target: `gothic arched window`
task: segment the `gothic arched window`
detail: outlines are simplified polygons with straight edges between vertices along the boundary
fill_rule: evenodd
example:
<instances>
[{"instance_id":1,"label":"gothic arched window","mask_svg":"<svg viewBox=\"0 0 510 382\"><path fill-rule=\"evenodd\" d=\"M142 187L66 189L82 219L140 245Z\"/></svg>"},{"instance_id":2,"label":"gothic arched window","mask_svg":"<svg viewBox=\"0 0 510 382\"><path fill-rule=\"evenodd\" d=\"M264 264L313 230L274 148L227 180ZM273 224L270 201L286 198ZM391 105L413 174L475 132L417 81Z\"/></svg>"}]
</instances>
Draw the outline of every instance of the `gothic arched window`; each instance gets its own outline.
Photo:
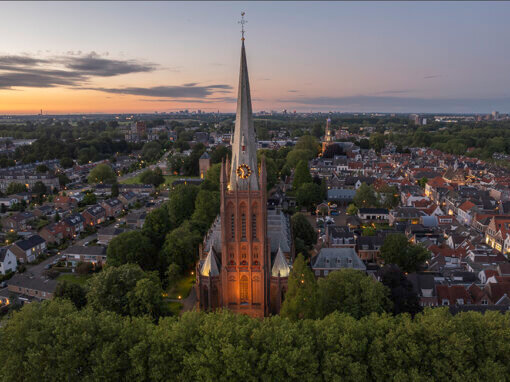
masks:
<instances>
[{"instance_id":1,"label":"gothic arched window","mask_svg":"<svg viewBox=\"0 0 510 382\"><path fill-rule=\"evenodd\" d=\"M241 239L244 240L246 239L246 215L243 213L241 216Z\"/></svg>"},{"instance_id":2,"label":"gothic arched window","mask_svg":"<svg viewBox=\"0 0 510 382\"><path fill-rule=\"evenodd\" d=\"M257 216L258 215L254 214L252 216L252 237L254 240L257 236Z\"/></svg>"},{"instance_id":3,"label":"gothic arched window","mask_svg":"<svg viewBox=\"0 0 510 382\"><path fill-rule=\"evenodd\" d=\"M235 240L235 217L233 213L231 216L231 239L234 240Z\"/></svg>"},{"instance_id":4,"label":"gothic arched window","mask_svg":"<svg viewBox=\"0 0 510 382\"><path fill-rule=\"evenodd\" d=\"M240 279L240 297L241 303L248 303L248 277L246 276L242 276Z\"/></svg>"}]
</instances>

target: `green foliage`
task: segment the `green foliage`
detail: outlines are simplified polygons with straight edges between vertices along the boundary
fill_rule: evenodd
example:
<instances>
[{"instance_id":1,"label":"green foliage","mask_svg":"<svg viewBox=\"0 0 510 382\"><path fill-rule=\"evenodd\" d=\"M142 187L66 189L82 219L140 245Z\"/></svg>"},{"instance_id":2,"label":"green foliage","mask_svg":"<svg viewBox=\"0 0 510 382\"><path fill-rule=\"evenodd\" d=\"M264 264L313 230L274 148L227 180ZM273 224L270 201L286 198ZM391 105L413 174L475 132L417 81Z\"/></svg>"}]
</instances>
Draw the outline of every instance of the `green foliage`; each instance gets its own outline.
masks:
<instances>
[{"instance_id":1,"label":"green foliage","mask_svg":"<svg viewBox=\"0 0 510 382\"><path fill-rule=\"evenodd\" d=\"M171 220L175 226L179 226L185 220L190 218L194 211L196 198L199 190L197 186L186 184L181 184L172 191L168 205L168 212Z\"/></svg>"},{"instance_id":2,"label":"green foliage","mask_svg":"<svg viewBox=\"0 0 510 382\"><path fill-rule=\"evenodd\" d=\"M151 184L157 187L165 182L165 179L162 173L162 171L158 166L157 168L153 170L149 170L151 169L145 171L140 175L140 179L141 183L146 184Z\"/></svg>"},{"instance_id":3,"label":"green foliage","mask_svg":"<svg viewBox=\"0 0 510 382\"><path fill-rule=\"evenodd\" d=\"M119 193L119 187L118 183L114 183L113 185L112 183L111 192L111 196L114 197L118 197Z\"/></svg>"},{"instance_id":4,"label":"green foliage","mask_svg":"<svg viewBox=\"0 0 510 382\"><path fill-rule=\"evenodd\" d=\"M107 184L116 183L116 174L113 170L109 165L103 163L98 165L91 170L88 177L88 182L91 184L103 183Z\"/></svg>"},{"instance_id":5,"label":"green foliage","mask_svg":"<svg viewBox=\"0 0 510 382\"><path fill-rule=\"evenodd\" d=\"M166 284L167 284L169 288L171 288L176 285L181 273L181 269L180 268L177 264L173 263L168 266L168 267L165 273L166 279Z\"/></svg>"},{"instance_id":6,"label":"green foliage","mask_svg":"<svg viewBox=\"0 0 510 382\"><path fill-rule=\"evenodd\" d=\"M347 214L352 216L353 215L357 215L358 211L358 208L353 204L349 204L346 210L346 212Z\"/></svg>"},{"instance_id":7,"label":"green foliage","mask_svg":"<svg viewBox=\"0 0 510 382\"><path fill-rule=\"evenodd\" d=\"M319 279L318 284L319 304L322 317L334 312L347 313L358 319L373 313L383 313L392 309L392 303L389 297L389 290L383 285L364 273L360 271L352 269L343 269L337 271L331 272L327 277Z\"/></svg>"},{"instance_id":8,"label":"green foliage","mask_svg":"<svg viewBox=\"0 0 510 382\"><path fill-rule=\"evenodd\" d=\"M365 227L362 232L362 236L375 236L377 232L377 230L375 228L371 227Z\"/></svg>"},{"instance_id":9,"label":"green foliage","mask_svg":"<svg viewBox=\"0 0 510 382\"><path fill-rule=\"evenodd\" d=\"M198 254L197 251L197 247L202 238L200 233L193 230L189 221L182 224L167 235L165 242L161 251L163 258L166 264L176 263L182 271L188 269L195 263Z\"/></svg>"},{"instance_id":10,"label":"green foliage","mask_svg":"<svg viewBox=\"0 0 510 382\"><path fill-rule=\"evenodd\" d=\"M10 195L28 191L26 185L19 183L13 182L9 184L6 190L6 195Z\"/></svg>"},{"instance_id":11,"label":"green foliage","mask_svg":"<svg viewBox=\"0 0 510 382\"><path fill-rule=\"evenodd\" d=\"M296 150L307 150L311 151L314 155L314 157L317 156L320 150L320 146L318 140L314 137L310 135L304 135L299 138L294 148Z\"/></svg>"},{"instance_id":12,"label":"green foliage","mask_svg":"<svg viewBox=\"0 0 510 382\"><path fill-rule=\"evenodd\" d=\"M160 157L162 153L162 148L160 144L156 141L153 141L145 143L142 149L142 155L143 159L149 162L153 162L157 161Z\"/></svg>"},{"instance_id":13,"label":"green foliage","mask_svg":"<svg viewBox=\"0 0 510 382\"><path fill-rule=\"evenodd\" d=\"M70 300L75 306L79 309L83 308L87 303L86 294L86 290L82 286L75 283L70 283L66 281L58 283L54 293L54 298L62 298Z\"/></svg>"},{"instance_id":14,"label":"green foliage","mask_svg":"<svg viewBox=\"0 0 510 382\"><path fill-rule=\"evenodd\" d=\"M198 193L195 202L195 209L191 219L195 222L203 224L204 228L204 233L210 226L220 211L220 193L217 191L210 191L202 189Z\"/></svg>"},{"instance_id":15,"label":"green foliage","mask_svg":"<svg viewBox=\"0 0 510 382\"><path fill-rule=\"evenodd\" d=\"M82 201L81 202L82 205L92 205L97 203L97 199L95 194L92 192L87 192L84 196Z\"/></svg>"},{"instance_id":16,"label":"green foliage","mask_svg":"<svg viewBox=\"0 0 510 382\"><path fill-rule=\"evenodd\" d=\"M424 177L418 180L418 185L422 188L424 189L426 184L427 184L428 180L426 177Z\"/></svg>"},{"instance_id":17,"label":"green foliage","mask_svg":"<svg viewBox=\"0 0 510 382\"><path fill-rule=\"evenodd\" d=\"M220 181L221 163L217 163L217 164L212 165L207 172L204 181L201 185L201 188L213 191L219 191L220 189Z\"/></svg>"},{"instance_id":18,"label":"green foliage","mask_svg":"<svg viewBox=\"0 0 510 382\"><path fill-rule=\"evenodd\" d=\"M60 165L65 169L73 167L74 163L72 159L68 157L63 157L65 158L60 159Z\"/></svg>"},{"instance_id":19,"label":"green foliage","mask_svg":"<svg viewBox=\"0 0 510 382\"><path fill-rule=\"evenodd\" d=\"M295 168L299 162L303 160L307 162L316 157L315 152L314 152L310 150L298 149L294 149L287 154L286 163L289 168Z\"/></svg>"},{"instance_id":20,"label":"green foliage","mask_svg":"<svg viewBox=\"0 0 510 382\"><path fill-rule=\"evenodd\" d=\"M384 243L381 248L381 252L380 256L383 261L384 259L385 264L395 264L402 270L409 273L417 271L430 257L430 253L421 245L416 245L409 242L404 234L390 234L385 237Z\"/></svg>"},{"instance_id":21,"label":"green foliage","mask_svg":"<svg viewBox=\"0 0 510 382\"><path fill-rule=\"evenodd\" d=\"M292 231L294 238L298 238L302 240L305 245L310 247L314 245L317 241L317 233L304 214L300 213L295 213L291 218L291 223Z\"/></svg>"},{"instance_id":22,"label":"green foliage","mask_svg":"<svg viewBox=\"0 0 510 382\"><path fill-rule=\"evenodd\" d=\"M111 381L168 381L240 380L251 381L310 381L314 380L339 381L406 381L411 380L504 381L510 372L509 331L510 315L493 312L449 314L445 308L427 310L413 319L409 316L371 315L358 320L346 314L334 313L321 320L292 321L276 316L262 320L226 312L210 313L190 312L178 318L169 317L161 319L157 325L147 319L123 317L111 312L98 313L90 308L77 310L70 301L57 300L27 304L0 327L0 374L3 380L18 381L106 380Z\"/></svg>"},{"instance_id":23,"label":"green foliage","mask_svg":"<svg viewBox=\"0 0 510 382\"><path fill-rule=\"evenodd\" d=\"M165 239L166 234L172 229L172 224L166 205L162 205L162 206L154 210L147 214L142 230L144 236L150 239L151 243L155 245L158 249L161 247Z\"/></svg>"},{"instance_id":24,"label":"green foliage","mask_svg":"<svg viewBox=\"0 0 510 382\"><path fill-rule=\"evenodd\" d=\"M308 167L308 163L306 161L302 160L297 164L294 174L293 185L293 190L298 190L301 186L302 185L306 183L312 183L313 181L311 174Z\"/></svg>"},{"instance_id":25,"label":"green foliage","mask_svg":"<svg viewBox=\"0 0 510 382\"><path fill-rule=\"evenodd\" d=\"M423 309L420 305L419 297L414 290L412 283L407 278L405 274L395 265L386 265L378 271L377 275L382 284L390 289L390 298L393 303L393 314L409 313L414 316L416 314L422 311Z\"/></svg>"},{"instance_id":26,"label":"green foliage","mask_svg":"<svg viewBox=\"0 0 510 382\"><path fill-rule=\"evenodd\" d=\"M353 199L354 205L359 208L365 208L376 207L378 204L377 198L373 189L373 188L365 183L362 183L360 187L356 191L355 195Z\"/></svg>"},{"instance_id":27,"label":"green foliage","mask_svg":"<svg viewBox=\"0 0 510 382\"><path fill-rule=\"evenodd\" d=\"M299 205L308 209L312 208L319 203L323 201L323 194L321 186L314 183L305 183L300 186L296 193L296 201Z\"/></svg>"},{"instance_id":28,"label":"green foliage","mask_svg":"<svg viewBox=\"0 0 510 382\"><path fill-rule=\"evenodd\" d=\"M379 152L384 148L385 144L385 138L383 134L375 132L371 134L369 140L370 148L374 149L377 152Z\"/></svg>"},{"instance_id":29,"label":"green foliage","mask_svg":"<svg viewBox=\"0 0 510 382\"><path fill-rule=\"evenodd\" d=\"M89 280L89 290L87 294L88 306L98 312L108 311L117 313L121 315L130 315L139 316L147 314L154 318L164 311L162 297L162 291L158 277L153 273L144 273L142 269L137 265L133 264L127 264L117 267L109 265L103 269L103 271L96 274Z\"/></svg>"},{"instance_id":30,"label":"green foliage","mask_svg":"<svg viewBox=\"0 0 510 382\"><path fill-rule=\"evenodd\" d=\"M125 264L136 264L145 270L156 270L159 264L157 253L157 251L149 237L145 236L142 231L136 230L122 233L111 240L108 246L107 253L107 261L109 265L118 266Z\"/></svg>"},{"instance_id":31,"label":"green foliage","mask_svg":"<svg viewBox=\"0 0 510 382\"><path fill-rule=\"evenodd\" d=\"M285 299L280 312L281 316L292 320L305 319L314 319L319 317L318 306L318 301L317 284L314 276L311 270L305 261L303 255L299 254L295 260L290 274L288 280L288 289L285 295Z\"/></svg>"}]
</instances>

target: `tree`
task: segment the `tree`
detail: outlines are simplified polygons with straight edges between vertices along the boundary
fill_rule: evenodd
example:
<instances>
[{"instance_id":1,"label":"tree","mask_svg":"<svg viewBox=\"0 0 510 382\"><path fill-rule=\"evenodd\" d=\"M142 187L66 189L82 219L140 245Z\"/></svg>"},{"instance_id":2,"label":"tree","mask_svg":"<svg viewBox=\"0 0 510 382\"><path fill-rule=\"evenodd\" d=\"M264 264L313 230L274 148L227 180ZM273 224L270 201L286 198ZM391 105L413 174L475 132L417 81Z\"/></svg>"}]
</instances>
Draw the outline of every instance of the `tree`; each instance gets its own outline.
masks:
<instances>
[{"instance_id":1,"label":"tree","mask_svg":"<svg viewBox=\"0 0 510 382\"><path fill-rule=\"evenodd\" d=\"M298 190L301 186L302 185L306 183L312 183L313 181L312 177L309 170L307 162L302 160L297 165L294 174L293 184L293 188L294 190Z\"/></svg>"},{"instance_id":2,"label":"tree","mask_svg":"<svg viewBox=\"0 0 510 382\"><path fill-rule=\"evenodd\" d=\"M362 236L375 236L377 232L378 231L374 228L369 226L370 227L365 227L362 232Z\"/></svg>"},{"instance_id":3,"label":"tree","mask_svg":"<svg viewBox=\"0 0 510 382\"><path fill-rule=\"evenodd\" d=\"M381 247L381 258L385 264L394 264L404 271L409 273L417 271L430 257L430 255L426 248L421 245L416 245L409 242L404 234L388 234L385 238L383 245Z\"/></svg>"},{"instance_id":4,"label":"tree","mask_svg":"<svg viewBox=\"0 0 510 382\"><path fill-rule=\"evenodd\" d=\"M297 191L296 196L296 200L299 205L308 209L323 201L323 198L321 186L314 183L306 183L301 185Z\"/></svg>"},{"instance_id":5,"label":"tree","mask_svg":"<svg viewBox=\"0 0 510 382\"><path fill-rule=\"evenodd\" d=\"M389 291L386 287L375 281L371 277L360 271L352 269L343 269L329 273L327 277L319 279L318 284L318 292L320 304L320 310L323 317L335 311L342 313L347 313L358 319L374 312L381 313L391 310L392 304L388 297Z\"/></svg>"},{"instance_id":6,"label":"tree","mask_svg":"<svg viewBox=\"0 0 510 382\"><path fill-rule=\"evenodd\" d=\"M86 294L86 290L80 284L72 283L65 281L58 283L54 293L55 298L63 298L68 299L79 309L83 308L87 304Z\"/></svg>"},{"instance_id":7,"label":"tree","mask_svg":"<svg viewBox=\"0 0 510 382\"><path fill-rule=\"evenodd\" d=\"M15 194L28 191L27 190L27 186L23 184L14 182L13 182L9 184L6 190L6 194L9 195Z\"/></svg>"},{"instance_id":8,"label":"tree","mask_svg":"<svg viewBox=\"0 0 510 382\"><path fill-rule=\"evenodd\" d=\"M280 315L291 320L306 319L312 319L317 318L319 314L318 309L318 302L317 285L315 277L306 263L302 254L299 254L295 260L288 279L288 289L285 295L285 299L282 305Z\"/></svg>"},{"instance_id":9,"label":"tree","mask_svg":"<svg viewBox=\"0 0 510 382\"><path fill-rule=\"evenodd\" d=\"M370 147L374 149L376 152L380 152L383 147L384 149L385 145L385 139L383 134L375 132L370 135L369 141Z\"/></svg>"},{"instance_id":10,"label":"tree","mask_svg":"<svg viewBox=\"0 0 510 382\"><path fill-rule=\"evenodd\" d=\"M111 184L116 183L116 174L110 166L106 164L99 164L90 171L88 178L88 182L92 184L102 183Z\"/></svg>"},{"instance_id":11,"label":"tree","mask_svg":"<svg viewBox=\"0 0 510 382\"><path fill-rule=\"evenodd\" d=\"M109 265L118 266L129 263L138 265L145 270L154 270L158 268L159 263L156 249L150 239L142 233L142 231L135 230L135 231L124 232L112 239L107 248L107 261Z\"/></svg>"},{"instance_id":12,"label":"tree","mask_svg":"<svg viewBox=\"0 0 510 382\"><path fill-rule=\"evenodd\" d=\"M50 170L49 169L45 164L41 164L36 167L36 172L39 173L46 173Z\"/></svg>"},{"instance_id":13,"label":"tree","mask_svg":"<svg viewBox=\"0 0 510 382\"><path fill-rule=\"evenodd\" d=\"M169 287L171 287L175 285L179 277L180 277L181 271L180 267L176 264L175 263L171 263L168 267L166 272L165 273L166 278L166 282Z\"/></svg>"},{"instance_id":14,"label":"tree","mask_svg":"<svg viewBox=\"0 0 510 382\"><path fill-rule=\"evenodd\" d=\"M59 173L57 176L58 178L60 187L64 187L69 183L72 181L63 173Z\"/></svg>"},{"instance_id":15,"label":"tree","mask_svg":"<svg viewBox=\"0 0 510 382\"><path fill-rule=\"evenodd\" d=\"M291 219L291 223L292 231L294 238L298 238L302 240L306 246L310 247L316 244L317 240L317 233L304 214L300 213L295 213Z\"/></svg>"},{"instance_id":16,"label":"tree","mask_svg":"<svg viewBox=\"0 0 510 382\"><path fill-rule=\"evenodd\" d=\"M341 145L339 144L332 144L328 145L323 153L322 157L325 158L334 158L334 156L339 155L345 155L345 153Z\"/></svg>"},{"instance_id":17,"label":"tree","mask_svg":"<svg viewBox=\"0 0 510 382\"><path fill-rule=\"evenodd\" d=\"M418 180L418 185L422 188L424 189L426 184L427 184L428 180L426 177L422 177L422 178Z\"/></svg>"},{"instance_id":18,"label":"tree","mask_svg":"<svg viewBox=\"0 0 510 382\"><path fill-rule=\"evenodd\" d=\"M84 205L92 205L97 203L97 200L96 195L92 192L86 192L81 203Z\"/></svg>"},{"instance_id":19,"label":"tree","mask_svg":"<svg viewBox=\"0 0 510 382\"><path fill-rule=\"evenodd\" d=\"M140 181L144 184L151 184L157 187L165 182L165 179L162 173L162 171L159 167L153 170L148 170L144 171L140 177Z\"/></svg>"},{"instance_id":20,"label":"tree","mask_svg":"<svg viewBox=\"0 0 510 382\"><path fill-rule=\"evenodd\" d=\"M145 143L142 149L142 155L143 159L149 162L153 162L157 160L158 160L161 155L162 149L160 144L156 141L153 141Z\"/></svg>"},{"instance_id":21,"label":"tree","mask_svg":"<svg viewBox=\"0 0 510 382\"><path fill-rule=\"evenodd\" d=\"M353 201L356 207L361 208L368 208L377 206L377 198L374 191L372 187L363 182L359 188L356 191Z\"/></svg>"},{"instance_id":22,"label":"tree","mask_svg":"<svg viewBox=\"0 0 510 382\"><path fill-rule=\"evenodd\" d=\"M358 209L353 203L349 204L346 210L346 212L347 214L352 216L353 215L357 215L358 211Z\"/></svg>"},{"instance_id":23,"label":"tree","mask_svg":"<svg viewBox=\"0 0 510 382\"><path fill-rule=\"evenodd\" d=\"M118 197L119 193L119 187L118 183L113 183L111 189L111 196L114 197Z\"/></svg>"},{"instance_id":24,"label":"tree","mask_svg":"<svg viewBox=\"0 0 510 382\"><path fill-rule=\"evenodd\" d=\"M422 311L423 310L419 302L419 297L413 289L413 285L407 278L405 274L395 265L386 265L378 271L378 278L384 286L385 285L390 291L390 297L393 303L393 314L409 313L413 316Z\"/></svg>"},{"instance_id":25,"label":"tree","mask_svg":"<svg viewBox=\"0 0 510 382\"><path fill-rule=\"evenodd\" d=\"M87 294L88 305L96 311L100 312L109 311L117 313L121 315L137 315L154 314L165 310L160 306L162 302L161 297L162 290L157 288L159 281L157 277L154 273L145 273L137 264L126 264L118 267L109 265L103 269L103 271L95 274L89 281L89 290ZM144 282L139 284L140 281L146 279L151 283ZM135 307L136 304L142 304L139 308Z\"/></svg>"},{"instance_id":26,"label":"tree","mask_svg":"<svg viewBox=\"0 0 510 382\"><path fill-rule=\"evenodd\" d=\"M307 162L314 158L315 158L316 154L314 151L302 149L294 149L288 153L286 159L286 163L289 168L295 168L299 162L303 160Z\"/></svg>"},{"instance_id":27,"label":"tree","mask_svg":"<svg viewBox=\"0 0 510 382\"><path fill-rule=\"evenodd\" d=\"M181 184L173 190L167 205L170 218L174 226L178 226L185 220L190 218L194 212L195 202L198 193L198 189L196 186L187 184Z\"/></svg>"},{"instance_id":28,"label":"tree","mask_svg":"<svg viewBox=\"0 0 510 382\"><path fill-rule=\"evenodd\" d=\"M37 194L38 200L40 204L42 201L43 196L46 194L47 190L47 189L43 182L39 181L37 181L32 188L32 192L36 194Z\"/></svg>"},{"instance_id":29,"label":"tree","mask_svg":"<svg viewBox=\"0 0 510 382\"><path fill-rule=\"evenodd\" d=\"M76 267L76 271L78 274L83 276L92 273L93 269L93 265L91 263L87 262L79 262Z\"/></svg>"},{"instance_id":30,"label":"tree","mask_svg":"<svg viewBox=\"0 0 510 382\"><path fill-rule=\"evenodd\" d=\"M316 138L310 135L302 135L298 140L295 146L296 151L297 150L307 150L311 151L316 157L319 152L320 148L320 147L319 143Z\"/></svg>"},{"instance_id":31,"label":"tree","mask_svg":"<svg viewBox=\"0 0 510 382\"><path fill-rule=\"evenodd\" d=\"M204 225L205 229L208 229L220 211L220 193L217 191L210 191L201 189L198 193L195 202L195 208L194 212L192 216L192 220L196 222L200 222Z\"/></svg>"},{"instance_id":32,"label":"tree","mask_svg":"<svg viewBox=\"0 0 510 382\"><path fill-rule=\"evenodd\" d=\"M68 157L63 157L65 158L60 159L60 165L65 169L73 167L74 163L73 159L72 159Z\"/></svg>"},{"instance_id":33,"label":"tree","mask_svg":"<svg viewBox=\"0 0 510 382\"><path fill-rule=\"evenodd\" d=\"M170 232L167 236L161 252L166 264L176 263L182 270L187 270L195 263L197 255L197 247L201 239L201 235L191 229L191 224L187 221L177 228Z\"/></svg>"},{"instance_id":34,"label":"tree","mask_svg":"<svg viewBox=\"0 0 510 382\"><path fill-rule=\"evenodd\" d=\"M157 248L161 248L167 234L172 228L172 224L168 212L167 207L164 205L147 214L142 230L142 232Z\"/></svg>"}]
</instances>

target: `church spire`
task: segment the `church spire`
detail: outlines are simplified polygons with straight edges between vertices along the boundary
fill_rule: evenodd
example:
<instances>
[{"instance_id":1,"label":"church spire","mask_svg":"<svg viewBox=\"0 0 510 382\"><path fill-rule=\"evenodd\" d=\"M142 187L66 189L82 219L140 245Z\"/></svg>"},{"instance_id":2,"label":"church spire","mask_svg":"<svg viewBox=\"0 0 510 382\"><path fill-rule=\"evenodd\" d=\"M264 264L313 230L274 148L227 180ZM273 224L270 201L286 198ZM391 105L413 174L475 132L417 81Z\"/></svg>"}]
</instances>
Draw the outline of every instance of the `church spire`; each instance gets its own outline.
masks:
<instances>
[{"instance_id":1,"label":"church spire","mask_svg":"<svg viewBox=\"0 0 510 382\"><path fill-rule=\"evenodd\" d=\"M257 177L257 147L252 115L252 108L247 64L245 48L244 33L244 22L243 25L243 31L238 92L236 117L234 134L232 146L232 159L230 173L230 190L258 190L259 188Z\"/></svg>"}]
</instances>

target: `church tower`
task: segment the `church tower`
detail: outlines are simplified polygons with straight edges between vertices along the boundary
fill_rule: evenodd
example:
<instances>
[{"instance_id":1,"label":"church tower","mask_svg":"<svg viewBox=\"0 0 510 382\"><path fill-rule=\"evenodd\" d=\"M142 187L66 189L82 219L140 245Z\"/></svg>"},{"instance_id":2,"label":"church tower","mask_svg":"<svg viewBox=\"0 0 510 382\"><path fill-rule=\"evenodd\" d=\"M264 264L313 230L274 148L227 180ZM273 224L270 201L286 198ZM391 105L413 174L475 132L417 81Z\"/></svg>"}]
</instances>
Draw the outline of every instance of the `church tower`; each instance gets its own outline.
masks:
<instances>
[{"instance_id":1,"label":"church tower","mask_svg":"<svg viewBox=\"0 0 510 382\"><path fill-rule=\"evenodd\" d=\"M200 249L200 258L196 267L197 280L195 288L200 309L206 311L225 308L237 313L249 315L253 317L261 317L279 313L286 291L293 250L290 233L290 223L287 216L274 208L268 212L267 199L266 166L263 157L259 168L257 158L257 145L254 127L243 29L235 129L232 141L232 159L221 163L220 182L220 214L209 230ZM241 22L244 27L244 18Z\"/></svg>"},{"instance_id":2,"label":"church tower","mask_svg":"<svg viewBox=\"0 0 510 382\"><path fill-rule=\"evenodd\" d=\"M322 154L326 150L328 146L332 144L333 140L333 138L330 123L331 125L331 120L329 117L326 122L326 125L324 139L322 143Z\"/></svg>"},{"instance_id":3,"label":"church tower","mask_svg":"<svg viewBox=\"0 0 510 382\"><path fill-rule=\"evenodd\" d=\"M253 122L250 90L246 57L244 37L242 42L236 118L232 147L232 163L222 163L220 179L221 205L220 213L221 225L221 240L222 244L221 259L222 269L221 274L222 306L236 312L256 317L262 317L268 314L269 294L269 273L270 259L268 247L266 207L267 203L265 162L261 161L260 172L257 163L257 146Z\"/></svg>"}]
</instances>

